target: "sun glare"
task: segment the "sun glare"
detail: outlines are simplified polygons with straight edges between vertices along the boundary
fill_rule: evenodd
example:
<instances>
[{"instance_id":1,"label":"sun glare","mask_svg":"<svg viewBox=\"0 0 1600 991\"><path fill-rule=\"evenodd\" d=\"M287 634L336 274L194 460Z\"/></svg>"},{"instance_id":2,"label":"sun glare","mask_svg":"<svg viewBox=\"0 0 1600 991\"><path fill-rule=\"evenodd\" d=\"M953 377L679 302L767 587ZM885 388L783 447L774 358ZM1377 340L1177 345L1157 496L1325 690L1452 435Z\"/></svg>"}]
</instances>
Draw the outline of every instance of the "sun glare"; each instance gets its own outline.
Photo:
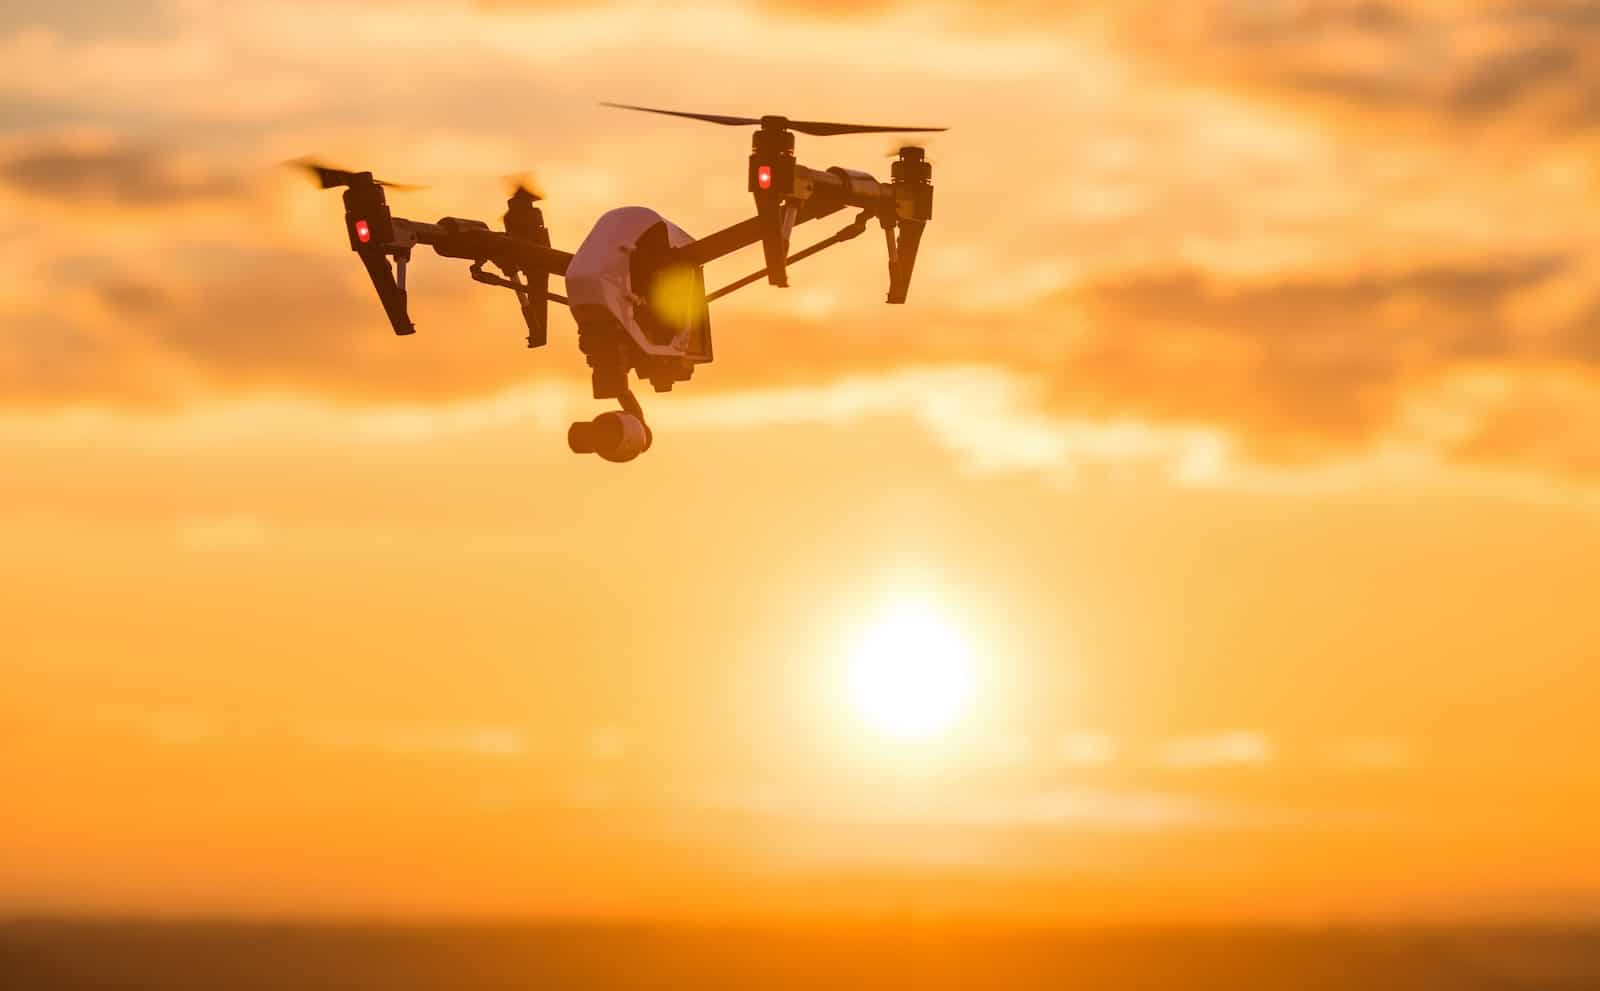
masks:
<instances>
[{"instance_id":1,"label":"sun glare","mask_svg":"<svg viewBox=\"0 0 1600 991\"><path fill-rule=\"evenodd\" d=\"M877 731L898 738L926 738L949 728L963 713L972 691L973 677L969 648L958 633L936 613L924 607L902 607L885 616L869 629L853 653L848 675L851 699L862 719Z\"/></svg>"}]
</instances>

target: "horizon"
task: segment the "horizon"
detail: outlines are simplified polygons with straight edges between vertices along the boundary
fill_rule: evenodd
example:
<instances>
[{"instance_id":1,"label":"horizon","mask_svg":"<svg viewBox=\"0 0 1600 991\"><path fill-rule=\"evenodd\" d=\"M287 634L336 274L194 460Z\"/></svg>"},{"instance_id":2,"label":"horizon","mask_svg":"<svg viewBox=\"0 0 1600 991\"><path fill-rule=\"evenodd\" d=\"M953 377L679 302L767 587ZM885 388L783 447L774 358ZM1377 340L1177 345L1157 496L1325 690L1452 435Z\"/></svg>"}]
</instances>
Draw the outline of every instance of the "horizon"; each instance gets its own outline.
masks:
<instances>
[{"instance_id":1,"label":"horizon","mask_svg":"<svg viewBox=\"0 0 1600 991\"><path fill-rule=\"evenodd\" d=\"M798 929L561 927L556 929L480 928L179 927L138 924L0 927L0 974L18 974L36 989L119 986L131 976L164 988L303 986L308 974L343 988L492 988L549 983L592 988L652 986L883 987L1057 986L1066 979L1099 987L1204 986L1232 983L1258 988L1330 989L1372 985L1461 990L1480 988L1568 989L1591 986L1600 971L1593 949L1593 930L1088 929L1071 932L1035 932L1004 928L982 931L909 926Z\"/></svg>"}]
</instances>

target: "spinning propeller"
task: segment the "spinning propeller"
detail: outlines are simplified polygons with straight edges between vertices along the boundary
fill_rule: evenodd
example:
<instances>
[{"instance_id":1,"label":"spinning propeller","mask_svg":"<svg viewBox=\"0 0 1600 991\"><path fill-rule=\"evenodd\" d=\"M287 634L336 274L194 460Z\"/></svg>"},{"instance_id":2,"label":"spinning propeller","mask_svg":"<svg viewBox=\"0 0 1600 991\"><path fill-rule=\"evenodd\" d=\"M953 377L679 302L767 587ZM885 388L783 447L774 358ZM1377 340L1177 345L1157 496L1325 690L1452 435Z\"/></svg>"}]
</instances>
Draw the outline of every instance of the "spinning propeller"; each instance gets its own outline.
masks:
<instances>
[{"instance_id":1,"label":"spinning propeller","mask_svg":"<svg viewBox=\"0 0 1600 991\"><path fill-rule=\"evenodd\" d=\"M321 189L344 187L356 187L370 184L387 188L400 192L417 191L428 188L424 186L398 183L374 179L372 172L354 172L328 166L309 158L291 160L286 164L302 169L312 174Z\"/></svg>"},{"instance_id":2,"label":"spinning propeller","mask_svg":"<svg viewBox=\"0 0 1600 991\"><path fill-rule=\"evenodd\" d=\"M601 106L621 109L674 116L730 126L760 126L769 130L789 130L813 136L832 136L850 134L920 132L940 132L948 129L941 127L915 127L872 125L811 121L796 121L780 116L768 116L753 118L696 113L605 102Z\"/></svg>"},{"instance_id":3,"label":"spinning propeller","mask_svg":"<svg viewBox=\"0 0 1600 991\"><path fill-rule=\"evenodd\" d=\"M507 188L510 199L507 202L516 201L523 202L530 205L547 199L546 193L534 174L526 171L500 177Z\"/></svg>"}]
</instances>

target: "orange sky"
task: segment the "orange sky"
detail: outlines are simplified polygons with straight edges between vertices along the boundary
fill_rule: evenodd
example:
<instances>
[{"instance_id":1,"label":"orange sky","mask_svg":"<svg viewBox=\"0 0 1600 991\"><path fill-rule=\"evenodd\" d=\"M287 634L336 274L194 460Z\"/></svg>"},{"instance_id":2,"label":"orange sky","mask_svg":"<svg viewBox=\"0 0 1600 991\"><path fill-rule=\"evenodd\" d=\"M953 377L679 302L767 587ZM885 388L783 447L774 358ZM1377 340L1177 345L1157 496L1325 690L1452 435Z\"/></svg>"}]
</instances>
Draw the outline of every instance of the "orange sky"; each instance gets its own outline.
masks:
<instances>
[{"instance_id":1,"label":"orange sky","mask_svg":"<svg viewBox=\"0 0 1600 991\"><path fill-rule=\"evenodd\" d=\"M1600 256L1594 250L1600 21L1580 2L1518 3L861 4L447 3L64 3L0 14L0 908L4 911L385 915L695 916L900 913L1096 920L1591 914L1600 904L1600 775L1596 775L1600 552ZM414 338L395 340L342 238L339 204L276 164L305 153L432 188L391 201L407 217L500 216L503 173L536 170L556 243L571 249L605 208L640 202L700 235L746 216L744 132L598 109L609 99L727 113L946 124L930 145L938 197L908 307L885 308L882 248L869 237L795 266L791 290L754 287L715 306L718 360L669 396L643 395L657 444L626 468L568 455L564 424L593 414L569 316L553 312L550 349L528 353L514 306L431 255L412 266ZM937 612L971 649L974 693L957 726L933 740L885 740L848 705L845 669L865 630L907 602ZM887 171L888 138L800 139L801 162ZM713 268L714 284L758 266L753 252Z\"/></svg>"}]
</instances>

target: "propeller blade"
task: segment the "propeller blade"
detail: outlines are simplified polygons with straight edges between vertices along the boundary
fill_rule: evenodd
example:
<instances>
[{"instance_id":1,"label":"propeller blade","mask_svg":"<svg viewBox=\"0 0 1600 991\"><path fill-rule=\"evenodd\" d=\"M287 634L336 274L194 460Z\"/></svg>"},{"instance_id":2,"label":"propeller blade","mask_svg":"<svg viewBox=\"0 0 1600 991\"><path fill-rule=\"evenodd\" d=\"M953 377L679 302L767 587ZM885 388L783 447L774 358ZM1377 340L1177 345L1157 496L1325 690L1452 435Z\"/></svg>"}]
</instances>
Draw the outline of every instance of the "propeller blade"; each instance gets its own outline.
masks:
<instances>
[{"instance_id":1,"label":"propeller blade","mask_svg":"<svg viewBox=\"0 0 1600 991\"><path fill-rule=\"evenodd\" d=\"M612 108L674 116L704 121L723 125L740 126L759 125L762 121L757 118L748 118L685 112L606 102L599 105Z\"/></svg>"},{"instance_id":2,"label":"propeller blade","mask_svg":"<svg viewBox=\"0 0 1600 991\"><path fill-rule=\"evenodd\" d=\"M356 179L356 174L328 166L308 158L290 160L286 165L301 169L311 174L321 188L325 189L348 185Z\"/></svg>"},{"instance_id":3,"label":"propeller blade","mask_svg":"<svg viewBox=\"0 0 1600 991\"><path fill-rule=\"evenodd\" d=\"M369 182L400 192L416 191L428 188L424 186L396 183L374 179L370 172L353 172L328 166L310 158L302 158L289 161L286 165L302 169L312 174L321 189L325 189L350 186L365 182Z\"/></svg>"},{"instance_id":4,"label":"propeller blade","mask_svg":"<svg viewBox=\"0 0 1600 991\"><path fill-rule=\"evenodd\" d=\"M543 201L547 198L542 186L534 175L530 172L524 172L501 177L508 189L510 198L527 197L530 203Z\"/></svg>"},{"instance_id":5,"label":"propeller blade","mask_svg":"<svg viewBox=\"0 0 1600 991\"><path fill-rule=\"evenodd\" d=\"M849 134L925 132L938 132L948 130L942 127L914 127L854 124L816 121L792 121L777 117L787 129L814 136L829 136ZM706 114L660 109L606 102L602 102L602 106L621 109L667 115L733 126L746 126L761 125L764 119Z\"/></svg>"},{"instance_id":6,"label":"propeller blade","mask_svg":"<svg viewBox=\"0 0 1600 991\"><path fill-rule=\"evenodd\" d=\"M792 130L812 136L832 136L850 134L923 132L942 132L949 129L942 127L913 127L847 124L843 123L803 121L789 121L786 126Z\"/></svg>"}]
</instances>

